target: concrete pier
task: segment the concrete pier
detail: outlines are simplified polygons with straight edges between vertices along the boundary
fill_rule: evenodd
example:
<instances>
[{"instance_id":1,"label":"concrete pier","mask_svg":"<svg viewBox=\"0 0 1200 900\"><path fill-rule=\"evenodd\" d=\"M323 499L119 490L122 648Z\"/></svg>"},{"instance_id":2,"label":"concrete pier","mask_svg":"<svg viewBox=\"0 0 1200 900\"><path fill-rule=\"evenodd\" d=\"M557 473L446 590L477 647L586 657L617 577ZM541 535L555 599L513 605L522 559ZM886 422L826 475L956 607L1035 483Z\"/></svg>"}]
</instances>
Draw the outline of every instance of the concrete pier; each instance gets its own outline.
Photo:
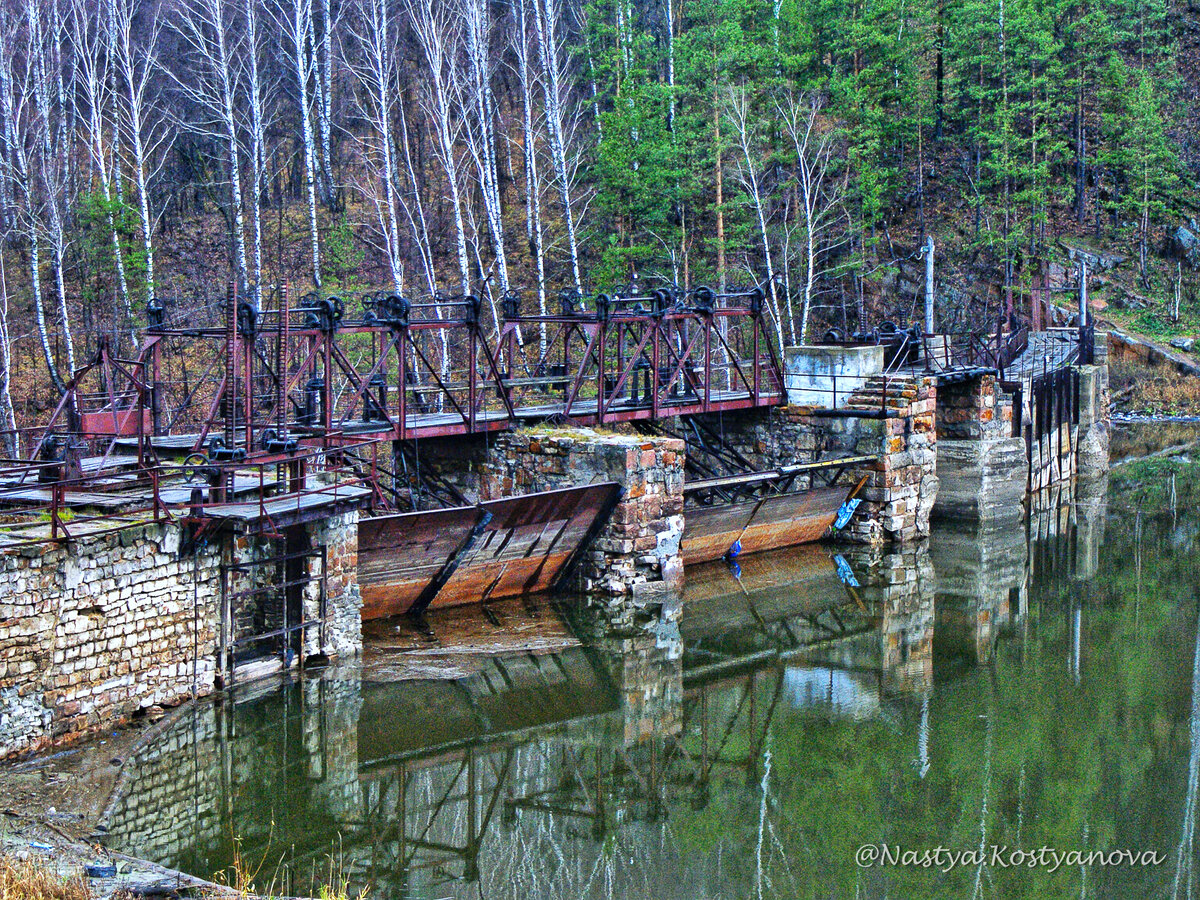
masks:
<instances>
[{"instance_id":1,"label":"concrete pier","mask_svg":"<svg viewBox=\"0 0 1200 900\"><path fill-rule=\"evenodd\" d=\"M933 511L934 517L979 522L1015 521L1022 516L1027 464L1024 441L1012 434L1013 396L1001 389L995 375L983 374L943 387L939 391L937 415L937 461L939 492Z\"/></svg>"}]
</instances>

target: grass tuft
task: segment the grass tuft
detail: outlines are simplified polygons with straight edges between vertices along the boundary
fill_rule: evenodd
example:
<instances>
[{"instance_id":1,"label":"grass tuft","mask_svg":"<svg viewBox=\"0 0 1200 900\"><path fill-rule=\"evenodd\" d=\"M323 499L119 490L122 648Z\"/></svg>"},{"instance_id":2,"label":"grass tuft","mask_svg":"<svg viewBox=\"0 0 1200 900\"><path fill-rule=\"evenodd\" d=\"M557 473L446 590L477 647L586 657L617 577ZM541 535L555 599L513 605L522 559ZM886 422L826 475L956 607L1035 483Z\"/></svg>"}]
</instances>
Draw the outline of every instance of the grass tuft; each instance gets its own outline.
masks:
<instances>
[{"instance_id":1,"label":"grass tuft","mask_svg":"<svg viewBox=\"0 0 1200 900\"><path fill-rule=\"evenodd\" d=\"M86 881L80 875L64 877L40 860L16 860L4 858L0 860L0 900L91 900L92 895Z\"/></svg>"}]
</instances>

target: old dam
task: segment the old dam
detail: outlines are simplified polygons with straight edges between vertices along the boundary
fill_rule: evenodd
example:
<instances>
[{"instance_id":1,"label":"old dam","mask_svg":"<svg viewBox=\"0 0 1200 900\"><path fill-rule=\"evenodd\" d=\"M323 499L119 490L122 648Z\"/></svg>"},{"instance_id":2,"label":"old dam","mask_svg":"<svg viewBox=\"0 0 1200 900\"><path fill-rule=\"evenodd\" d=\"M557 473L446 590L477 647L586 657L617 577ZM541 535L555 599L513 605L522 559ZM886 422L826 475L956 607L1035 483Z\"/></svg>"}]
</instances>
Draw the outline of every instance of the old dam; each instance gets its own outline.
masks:
<instances>
[{"instance_id":1,"label":"old dam","mask_svg":"<svg viewBox=\"0 0 1200 900\"><path fill-rule=\"evenodd\" d=\"M530 315L506 298L499 328L485 327L477 297L418 302L383 293L349 305L336 297L279 295L263 310L233 292L212 324L177 321L170 302L154 302L138 357L124 360L101 344L19 458L0 466L0 756L22 757L70 746L159 707L177 708L125 765L96 837L108 847L209 879L254 859L258 890L303 895L332 880L385 897L843 895L901 874L853 868L854 846L897 818L914 834L961 807L963 834L1038 802L1086 751L1051 735L1087 713L1066 696L1119 640L1101 596L1114 578L1164 579L1176 556L1143 557L1141 547L1169 543L1189 487L1170 474L1174 524L1137 511L1143 484L1110 484L1107 335L1061 309L1004 315L983 333L941 334L882 321L874 330L777 350L761 288L565 298L554 314ZM1179 678L1149 631L1128 638L1173 685ZM1136 513L1137 529L1115 535L1105 523L1122 502ZM978 813L978 791L1000 791L1002 813ZM851 868L812 869L796 848L818 863L843 853ZM1013 657L1046 659L1043 675L1022 674Z\"/></svg>"}]
</instances>

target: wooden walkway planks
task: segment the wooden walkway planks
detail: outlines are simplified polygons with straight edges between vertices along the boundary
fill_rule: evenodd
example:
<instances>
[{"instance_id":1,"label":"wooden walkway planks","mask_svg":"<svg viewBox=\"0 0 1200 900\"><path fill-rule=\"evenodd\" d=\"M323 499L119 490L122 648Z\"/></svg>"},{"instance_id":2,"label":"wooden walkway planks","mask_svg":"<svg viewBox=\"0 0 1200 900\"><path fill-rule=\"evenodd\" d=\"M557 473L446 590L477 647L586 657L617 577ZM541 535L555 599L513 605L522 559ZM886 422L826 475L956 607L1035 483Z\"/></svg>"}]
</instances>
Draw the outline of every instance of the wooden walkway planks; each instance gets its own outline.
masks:
<instances>
[{"instance_id":1,"label":"wooden walkway planks","mask_svg":"<svg viewBox=\"0 0 1200 900\"><path fill-rule=\"evenodd\" d=\"M307 514L324 511L331 507L346 504L357 505L371 497L373 492L368 488L357 485L339 484L315 490L272 497L259 502L223 504L203 507L203 515L214 519L250 523L268 518L281 524L292 521L302 521Z\"/></svg>"}]
</instances>

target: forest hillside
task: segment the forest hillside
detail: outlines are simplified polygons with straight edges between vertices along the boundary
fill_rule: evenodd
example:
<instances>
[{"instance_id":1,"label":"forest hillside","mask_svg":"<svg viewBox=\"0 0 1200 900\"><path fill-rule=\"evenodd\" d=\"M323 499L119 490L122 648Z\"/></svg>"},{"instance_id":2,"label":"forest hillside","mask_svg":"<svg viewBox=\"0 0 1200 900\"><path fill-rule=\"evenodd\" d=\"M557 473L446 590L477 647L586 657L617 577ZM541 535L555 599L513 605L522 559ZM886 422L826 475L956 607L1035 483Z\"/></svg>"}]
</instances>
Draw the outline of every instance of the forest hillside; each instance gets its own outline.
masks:
<instances>
[{"instance_id":1,"label":"forest hillside","mask_svg":"<svg viewBox=\"0 0 1200 900\"><path fill-rule=\"evenodd\" d=\"M646 285L766 285L776 340L792 345L832 326L852 330L886 317L905 321L918 303L922 248L930 238L936 251L939 327L988 327L1011 296L1018 308L1034 287L1074 292L1080 259L1090 260L1096 306L1128 328L1163 338L1200 331L1198 193L1200 178L1200 6L1193 0L256 0L0 0L0 403L7 427L45 410L102 336L125 351L138 344L149 298L162 298L193 322L210 321L232 282L267 306L285 281L294 294L386 290L417 296L481 293L492 313L507 292L519 292L527 309L556 306L560 294Z\"/></svg>"}]
</instances>

